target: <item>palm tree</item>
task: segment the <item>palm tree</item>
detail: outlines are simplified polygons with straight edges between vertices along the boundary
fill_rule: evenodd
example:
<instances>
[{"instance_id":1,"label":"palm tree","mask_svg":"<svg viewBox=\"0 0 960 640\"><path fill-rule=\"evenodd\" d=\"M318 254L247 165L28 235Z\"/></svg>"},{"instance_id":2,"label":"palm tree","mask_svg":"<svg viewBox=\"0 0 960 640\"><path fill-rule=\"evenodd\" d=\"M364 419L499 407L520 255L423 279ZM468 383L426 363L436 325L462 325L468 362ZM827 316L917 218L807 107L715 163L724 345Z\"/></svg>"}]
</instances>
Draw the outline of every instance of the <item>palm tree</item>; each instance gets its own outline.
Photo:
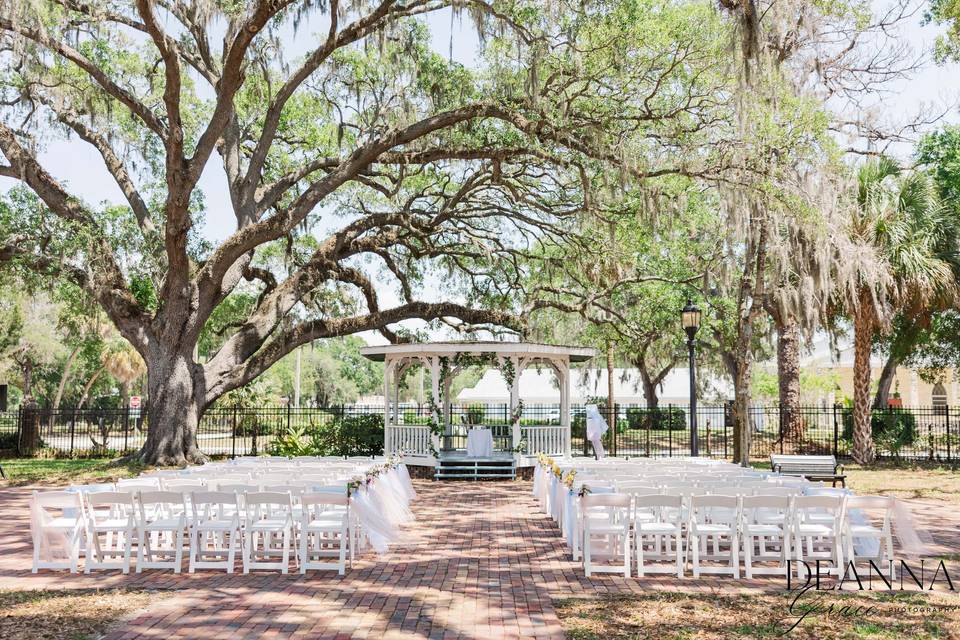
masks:
<instances>
[{"instance_id":1,"label":"palm tree","mask_svg":"<svg viewBox=\"0 0 960 640\"><path fill-rule=\"evenodd\" d=\"M118 340L103 354L101 361L107 372L117 380L120 385L121 404L125 407L129 399L130 385L146 372L146 366L142 358L126 341Z\"/></svg>"},{"instance_id":2,"label":"palm tree","mask_svg":"<svg viewBox=\"0 0 960 640\"><path fill-rule=\"evenodd\" d=\"M844 222L845 229L837 244L835 260L839 300L852 317L854 333L854 360L853 459L860 463L869 463L876 459L871 427L870 362L872 340L877 332L886 329L893 314L900 308L931 300L956 286L950 261L941 251L943 235L950 226L946 218L949 214L940 204L933 182L927 174L920 172L904 173L891 158L882 157L864 164L858 172L855 194Z\"/></svg>"}]
</instances>

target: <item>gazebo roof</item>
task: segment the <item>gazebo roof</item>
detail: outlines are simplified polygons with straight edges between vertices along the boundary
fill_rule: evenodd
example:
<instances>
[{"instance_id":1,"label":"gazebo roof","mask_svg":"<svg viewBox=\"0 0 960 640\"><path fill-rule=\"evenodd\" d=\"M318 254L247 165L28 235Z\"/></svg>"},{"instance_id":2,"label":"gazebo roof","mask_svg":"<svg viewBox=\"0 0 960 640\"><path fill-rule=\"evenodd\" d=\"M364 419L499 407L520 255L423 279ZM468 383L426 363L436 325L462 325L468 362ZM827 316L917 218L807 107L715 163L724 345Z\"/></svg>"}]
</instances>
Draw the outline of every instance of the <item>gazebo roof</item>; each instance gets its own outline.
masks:
<instances>
[{"instance_id":1,"label":"gazebo roof","mask_svg":"<svg viewBox=\"0 0 960 640\"><path fill-rule=\"evenodd\" d=\"M360 353L370 360L381 361L390 358L417 356L453 355L458 353L479 354L491 353L500 356L553 357L566 357L571 362L580 362L588 360L596 354L595 350L587 347L520 342L476 341L460 341L453 342L409 343L361 347Z\"/></svg>"}]
</instances>

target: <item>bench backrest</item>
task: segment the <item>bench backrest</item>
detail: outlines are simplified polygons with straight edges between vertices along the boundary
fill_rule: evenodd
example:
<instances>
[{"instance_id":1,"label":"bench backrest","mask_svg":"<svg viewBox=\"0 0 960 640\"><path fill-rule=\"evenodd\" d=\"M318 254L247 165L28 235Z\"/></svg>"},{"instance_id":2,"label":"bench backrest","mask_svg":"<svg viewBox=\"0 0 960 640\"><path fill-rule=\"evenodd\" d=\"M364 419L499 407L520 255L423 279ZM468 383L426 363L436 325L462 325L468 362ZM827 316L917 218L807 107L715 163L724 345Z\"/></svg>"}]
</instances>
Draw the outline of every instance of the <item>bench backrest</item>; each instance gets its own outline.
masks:
<instances>
[{"instance_id":1,"label":"bench backrest","mask_svg":"<svg viewBox=\"0 0 960 640\"><path fill-rule=\"evenodd\" d=\"M776 471L786 474L835 474L838 465L835 457L831 455L822 456L786 455L770 454L771 468Z\"/></svg>"}]
</instances>

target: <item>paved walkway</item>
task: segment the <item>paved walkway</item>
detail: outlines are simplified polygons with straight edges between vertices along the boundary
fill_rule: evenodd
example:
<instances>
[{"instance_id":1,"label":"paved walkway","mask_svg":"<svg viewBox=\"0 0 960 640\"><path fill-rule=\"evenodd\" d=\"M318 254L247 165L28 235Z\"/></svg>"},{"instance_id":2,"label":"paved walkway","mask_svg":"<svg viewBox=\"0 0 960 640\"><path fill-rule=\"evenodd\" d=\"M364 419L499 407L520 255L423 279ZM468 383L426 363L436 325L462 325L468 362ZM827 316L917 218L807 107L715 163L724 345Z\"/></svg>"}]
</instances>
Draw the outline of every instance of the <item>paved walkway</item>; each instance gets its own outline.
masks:
<instances>
[{"instance_id":1,"label":"paved walkway","mask_svg":"<svg viewBox=\"0 0 960 640\"><path fill-rule=\"evenodd\" d=\"M0 586L13 589L50 588L83 588L117 586L176 590L176 594L127 621L107 638L237 638L248 637L371 638L563 638L563 633L553 607L554 598L654 590L704 591L729 590L751 591L783 589L782 580L775 578L736 582L725 578L687 579L680 581L668 576L626 579L612 575L585 579L578 565L569 561L555 525L536 508L528 482L494 483L440 483L414 481L420 496L413 506L417 521L405 530L405 539L384 558L366 555L342 578L331 572L311 572L306 576L260 572L248 575L206 571L191 575L155 570L124 576L113 570L89 576L47 571L30 575L29 519L26 489L0 489ZM955 519L945 544L956 552L957 528ZM942 518L946 512L936 509L924 518Z\"/></svg>"}]
</instances>

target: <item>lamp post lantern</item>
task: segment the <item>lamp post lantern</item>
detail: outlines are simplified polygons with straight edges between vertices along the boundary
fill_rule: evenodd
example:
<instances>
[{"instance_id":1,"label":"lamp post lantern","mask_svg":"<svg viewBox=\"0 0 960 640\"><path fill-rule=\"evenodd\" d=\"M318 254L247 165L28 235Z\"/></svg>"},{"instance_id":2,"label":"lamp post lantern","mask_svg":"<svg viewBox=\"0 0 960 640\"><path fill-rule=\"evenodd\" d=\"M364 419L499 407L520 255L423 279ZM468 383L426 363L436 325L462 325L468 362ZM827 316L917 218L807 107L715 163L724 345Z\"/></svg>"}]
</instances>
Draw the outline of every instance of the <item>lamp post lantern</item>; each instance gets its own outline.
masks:
<instances>
[{"instance_id":1,"label":"lamp post lantern","mask_svg":"<svg viewBox=\"0 0 960 640\"><path fill-rule=\"evenodd\" d=\"M681 313L682 326L687 335L688 340L689 372L690 394L689 398L690 426L690 450L692 456L699 456L698 438L695 359L695 347L696 343L695 336L700 326L702 312L689 298Z\"/></svg>"}]
</instances>

